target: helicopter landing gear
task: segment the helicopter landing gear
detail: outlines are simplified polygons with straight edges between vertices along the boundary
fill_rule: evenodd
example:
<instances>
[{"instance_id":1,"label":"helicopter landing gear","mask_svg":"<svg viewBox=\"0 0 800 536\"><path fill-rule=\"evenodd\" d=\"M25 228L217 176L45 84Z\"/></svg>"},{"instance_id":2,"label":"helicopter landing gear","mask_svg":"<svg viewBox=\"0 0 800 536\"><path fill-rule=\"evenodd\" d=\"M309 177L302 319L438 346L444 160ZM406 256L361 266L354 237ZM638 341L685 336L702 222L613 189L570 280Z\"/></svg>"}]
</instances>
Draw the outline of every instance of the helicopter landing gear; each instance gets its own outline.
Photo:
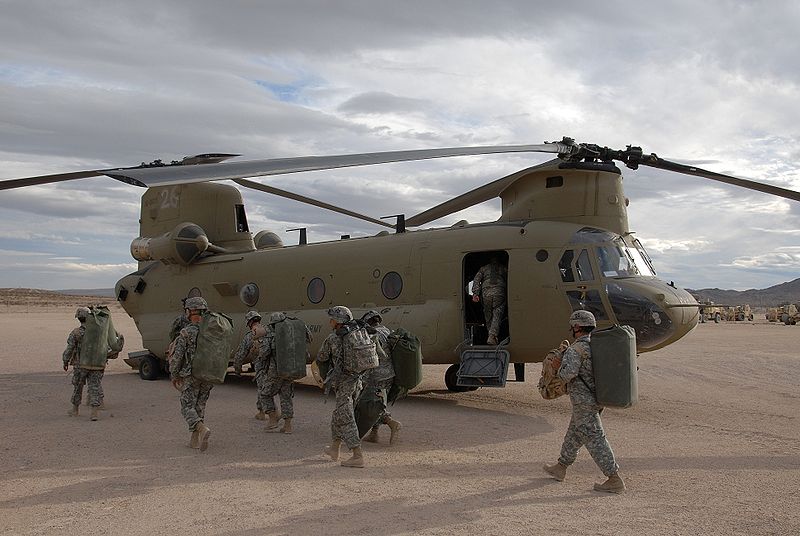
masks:
<instances>
[{"instance_id":1,"label":"helicopter landing gear","mask_svg":"<svg viewBox=\"0 0 800 536\"><path fill-rule=\"evenodd\" d=\"M457 363L450 366L445 373L445 383L448 390L452 392L462 392L473 391L478 389L478 387L466 386L457 386L457 374L460 366L461 365Z\"/></svg>"},{"instance_id":2,"label":"helicopter landing gear","mask_svg":"<svg viewBox=\"0 0 800 536\"><path fill-rule=\"evenodd\" d=\"M139 374L141 379L150 381L158 379L161 373L161 367L158 359L151 355L148 355L141 358L139 365Z\"/></svg>"}]
</instances>

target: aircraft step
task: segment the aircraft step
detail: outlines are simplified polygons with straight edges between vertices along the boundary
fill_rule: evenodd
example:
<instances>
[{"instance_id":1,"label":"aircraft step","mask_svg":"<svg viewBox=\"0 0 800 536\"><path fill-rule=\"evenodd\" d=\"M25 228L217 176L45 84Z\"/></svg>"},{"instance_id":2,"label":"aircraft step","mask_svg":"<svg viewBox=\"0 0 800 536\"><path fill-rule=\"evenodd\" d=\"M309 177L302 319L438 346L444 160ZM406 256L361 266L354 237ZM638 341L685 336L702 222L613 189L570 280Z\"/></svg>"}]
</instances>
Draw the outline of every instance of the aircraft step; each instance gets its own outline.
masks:
<instances>
[{"instance_id":1,"label":"aircraft step","mask_svg":"<svg viewBox=\"0 0 800 536\"><path fill-rule=\"evenodd\" d=\"M506 350L489 347L485 349L478 347L472 347L462 351L457 377L457 385L461 387L505 387L506 380L510 358L510 353Z\"/></svg>"}]
</instances>

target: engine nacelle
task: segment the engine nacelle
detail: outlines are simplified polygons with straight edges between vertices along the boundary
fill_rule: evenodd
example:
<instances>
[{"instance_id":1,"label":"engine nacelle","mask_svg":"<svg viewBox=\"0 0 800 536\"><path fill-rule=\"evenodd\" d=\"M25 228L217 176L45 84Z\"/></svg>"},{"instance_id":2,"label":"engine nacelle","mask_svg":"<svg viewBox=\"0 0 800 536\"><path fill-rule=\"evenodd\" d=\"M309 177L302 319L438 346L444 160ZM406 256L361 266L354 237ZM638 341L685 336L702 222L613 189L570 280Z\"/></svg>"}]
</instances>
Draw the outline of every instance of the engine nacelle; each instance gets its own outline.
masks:
<instances>
[{"instance_id":1,"label":"engine nacelle","mask_svg":"<svg viewBox=\"0 0 800 536\"><path fill-rule=\"evenodd\" d=\"M254 237L254 242L257 249L265 249L275 247L282 247L283 243L280 237L276 233L269 231L259 231Z\"/></svg>"},{"instance_id":2,"label":"engine nacelle","mask_svg":"<svg viewBox=\"0 0 800 536\"><path fill-rule=\"evenodd\" d=\"M146 261L157 260L167 265L172 264L189 265L201 254L209 248L209 240L204 230L196 224L189 222L185 222L178 225L170 232L160 236L151 238L147 237L140 237L133 240L131 244L131 254L137 261Z\"/></svg>"}]
</instances>

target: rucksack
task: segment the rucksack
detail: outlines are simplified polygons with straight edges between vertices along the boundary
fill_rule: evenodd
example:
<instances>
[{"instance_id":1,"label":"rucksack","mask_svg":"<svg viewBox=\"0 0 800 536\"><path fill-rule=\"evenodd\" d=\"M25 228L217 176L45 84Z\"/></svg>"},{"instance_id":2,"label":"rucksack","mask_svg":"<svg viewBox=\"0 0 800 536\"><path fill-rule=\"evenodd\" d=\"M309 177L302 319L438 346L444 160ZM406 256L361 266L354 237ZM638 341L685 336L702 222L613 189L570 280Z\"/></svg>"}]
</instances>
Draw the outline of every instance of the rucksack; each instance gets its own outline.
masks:
<instances>
[{"instance_id":1,"label":"rucksack","mask_svg":"<svg viewBox=\"0 0 800 536\"><path fill-rule=\"evenodd\" d=\"M354 326L354 329L349 330L343 337L343 345L342 367L347 373L358 374L378 366L379 362L375 343L365 328L361 326Z\"/></svg>"},{"instance_id":2,"label":"rucksack","mask_svg":"<svg viewBox=\"0 0 800 536\"><path fill-rule=\"evenodd\" d=\"M205 310L200 323L195 352L191 364L191 372L193 377L204 382L219 384L223 383L228 368L233 339L233 328L232 319L224 314Z\"/></svg>"},{"instance_id":3,"label":"rucksack","mask_svg":"<svg viewBox=\"0 0 800 536\"><path fill-rule=\"evenodd\" d=\"M111 320L110 313L106 306L95 306L88 309L89 313L84 323L85 331L81 342L79 358L79 367L90 370L104 370L107 359L116 357L123 347L124 339L115 329Z\"/></svg>"},{"instance_id":4,"label":"rucksack","mask_svg":"<svg viewBox=\"0 0 800 536\"><path fill-rule=\"evenodd\" d=\"M569 342L565 340L555 349L551 349L544 358L542 365L542 370L538 385L539 392L544 399L551 400L566 394L566 384L558 375L563 353L569 346Z\"/></svg>"},{"instance_id":5,"label":"rucksack","mask_svg":"<svg viewBox=\"0 0 800 536\"><path fill-rule=\"evenodd\" d=\"M299 319L287 316L285 320L273 324L275 349L274 356L277 374L281 379L297 380L306 376L307 342L307 332L305 323Z\"/></svg>"},{"instance_id":6,"label":"rucksack","mask_svg":"<svg viewBox=\"0 0 800 536\"><path fill-rule=\"evenodd\" d=\"M411 390L421 383L422 379L422 363L423 359L421 349L421 344L419 340L416 336L402 328L397 328L388 335L390 353L395 373L394 383L407 390Z\"/></svg>"}]
</instances>

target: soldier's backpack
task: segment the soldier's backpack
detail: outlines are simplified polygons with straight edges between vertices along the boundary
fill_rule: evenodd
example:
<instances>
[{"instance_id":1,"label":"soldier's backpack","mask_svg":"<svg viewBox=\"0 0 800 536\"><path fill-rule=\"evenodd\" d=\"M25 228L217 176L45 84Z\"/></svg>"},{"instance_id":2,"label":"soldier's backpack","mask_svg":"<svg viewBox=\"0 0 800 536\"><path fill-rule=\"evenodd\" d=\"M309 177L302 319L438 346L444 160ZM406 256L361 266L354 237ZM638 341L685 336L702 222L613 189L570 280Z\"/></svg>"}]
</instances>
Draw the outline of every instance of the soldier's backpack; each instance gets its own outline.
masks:
<instances>
[{"instance_id":1,"label":"soldier's backpack","mask_svg":"<svg viewBox=\"0 0 800 536\"><path fill-rule=\"evenodd\" d=\"M104 306L89 307L89 313L84 323L85 332L81 342L79 358L79 367L90 370L104 370L107 359L116 357L123 347L124 339L114 328L108 308Z\"/></svg>"},{"instance_id":2,"label":"soldier's backpack","mask_svg":"<svg viewBox=\"0 0 800 536\"><path fill-rule=\"evenodd\" d=\"M558 348L552 349L548 352L542 364L542 370L538 385L538 389L542 397L547 400L555 399L567 393L565 382L558 376L558 371L560 367L563 353L569 346L569 342L564 339Z\"/></svg>"},{"instance_id":3,"label":"soldier's backpack","mask_svg":"<svg viewBox=\"0 0 800 536\"><path fill-rule=\"evenodd\" d=\"M365 388L362 391L354 408L354 415L360 438L363 438L378 421L386 408L385 402L380 389L372 388Z\"/></svg>"},{"instance_id":4,"label":"soldier's backpack","mask_svg":"<svg viewBox=\"0 0 800 536\"><path fill-rule=\"evenodd\" d=\"M305 323L299 319L291 317L286 318L273 324L275 349L274 356L278 376L283 379L296 380L306 377L307 342L307 332Z\"/></svg>"},{"instance_id":5,"label":"soldier's backpack","mask_svg":"<svg viewBox=\"0 0 800 536\"><path fill-rule=\"evenodd\" d=\"M636 354L636 340L635 331L629 326L615 325L609 328L592 331L590 343L593 372L595 383L595 396L599 405L606 407L628 408L638 400L638 388Z\"/></svg>"},{"instance_id":6,"label":"soldier's backpack","mask_svg":"<svg viewBox=\"0 0 800 536\"><path fill-rule=\"evenodd\" d=\"M206 382L219 384L223 383L228 368L233 340L233 328L232 319L224 314L205 310L200 323L195 352L191 364L192 376L197 379Z\"/></svg>"},{"instance_id":7,"label":"soldier's backpack","mask_svg":"<svg viewBox=\"0 0 800 536\"><path fill-rule=\"evenodd\" d=\"M411 390L421 383L422 379L422 363L423 359L421 349L421 344L419 338L402 328L398 328L391 332L388 338L391 357L395 373L394 383L398 386L406 390Z\"/></svg>"},{"instance_id":8,"label":"soldier's backpack","mask_svg":"<svg viewBox=\"0 0 800 536\"><path fill-rule=\"evenodd\" d=\"M358 326L347 332L343 337L343 353L342 366L346 372L353 374L358 374L378 366L379 362L375 343L365 328L361 326Z\"/></svg>"}]
</instances>

